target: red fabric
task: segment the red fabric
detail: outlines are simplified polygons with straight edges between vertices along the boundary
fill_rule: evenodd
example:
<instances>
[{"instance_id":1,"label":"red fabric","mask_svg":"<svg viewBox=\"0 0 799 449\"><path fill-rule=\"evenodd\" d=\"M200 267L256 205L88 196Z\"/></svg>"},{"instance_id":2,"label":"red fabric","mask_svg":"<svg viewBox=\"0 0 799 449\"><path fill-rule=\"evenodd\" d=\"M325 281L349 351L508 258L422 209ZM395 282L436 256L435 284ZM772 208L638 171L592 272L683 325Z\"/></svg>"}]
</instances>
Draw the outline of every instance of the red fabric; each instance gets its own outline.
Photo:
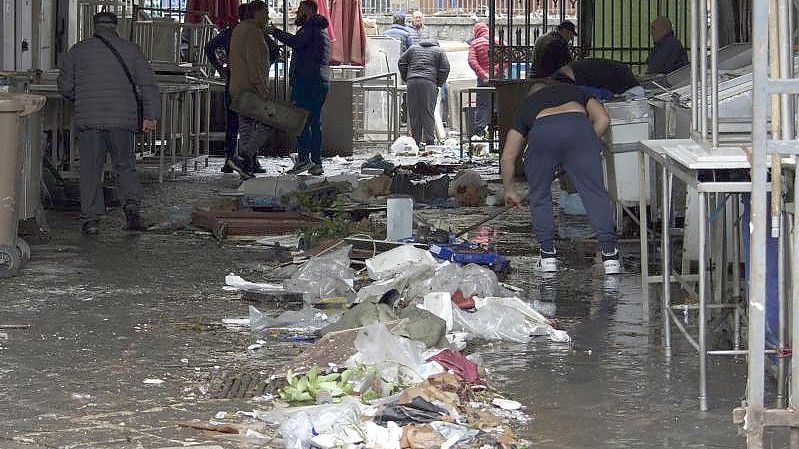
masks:
<instances>
[{"instance_id":1,"label":"red fabric","mask_svg":"<svg viewBox=\"0 0 799 449\"><path fill-rule=\"evenodd\" d=\"M331 43L331 65L365 65L366 51L366 34L361 15L360 0L333 0L331 11L331 22L337 39Z\"/></svg>"},{"instance_id":2,"label":"red fabric","mask_svg":"<svg viewBox=\"0 0 799 449\"><path fill-rule=\"evenodd\" d=\"M336 40L336 35L332 23L330 12L328 5L327 0L316 0L317 5L318 9L317 13L327 19L329 23L327 30L328 30L328 36L331 43Z\"/></svg>"},{"instance_id":3,"label":"red fabric","mask_svg":"<svg viewBox=\"0 0 799 449\"><path fill-rule=\"evenodd\" d=\"M460 353L449 349L446 349L433 356L428 360L437 362L443 366L448 370L459 376L471 384L481 384L479 375L478 366Z\"/></svg>"},{"instance_id":4,"label":"red fabric","mask_svg":"<svg viewBox=\"0 0 799 449\"><path fill-rule=\"evenodd\" d=\"M186 9L193 12L186 14L186 23L201 23L203 13L207 14L213 23L221 30L230 24L238 23L238 8L241 2L240 0L188 0Z\"/></svg>"},{"instance_id":5,"label":"red fabric","mask_svg":"<svg viewBox=\"0 0 799 449\"><path fill-rule=\"evenodd\" d=\"M464 310L474 309L475 305L474 296L467 298L464 295L463 290L459 289L452 294L451 299L452 301L459 309Z\"/></svg>"}]
</instances>

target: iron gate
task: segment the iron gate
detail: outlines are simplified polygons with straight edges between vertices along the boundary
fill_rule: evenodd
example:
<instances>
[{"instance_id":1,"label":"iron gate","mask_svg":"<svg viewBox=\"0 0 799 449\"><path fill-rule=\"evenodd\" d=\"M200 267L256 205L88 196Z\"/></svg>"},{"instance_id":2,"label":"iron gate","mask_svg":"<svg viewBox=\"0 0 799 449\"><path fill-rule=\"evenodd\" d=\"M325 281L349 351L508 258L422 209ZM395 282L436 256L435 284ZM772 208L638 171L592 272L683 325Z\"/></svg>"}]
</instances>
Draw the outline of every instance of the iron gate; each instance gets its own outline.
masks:
<instances>
[{"instance_id":1,"label":"iron gate","mask_svg":"<svg viewBox=\"0 0 799 449\"><path fill-rule=\"evenodd\" d=\"M505 2L498 0L490 0L488 21L490 34L493 80L523 79L532 71L534 45L539 36L554 29L562 21L568 19L577 23L577 44L571 50L575 58L590 57L612 59L630 64L634 70L641 70L645 64L651 45L650 22L659 15L668 17L672 22L675 35L683 42L690 42L689 18L689 0L520 0Z\"/></svg>"}]
</instances>

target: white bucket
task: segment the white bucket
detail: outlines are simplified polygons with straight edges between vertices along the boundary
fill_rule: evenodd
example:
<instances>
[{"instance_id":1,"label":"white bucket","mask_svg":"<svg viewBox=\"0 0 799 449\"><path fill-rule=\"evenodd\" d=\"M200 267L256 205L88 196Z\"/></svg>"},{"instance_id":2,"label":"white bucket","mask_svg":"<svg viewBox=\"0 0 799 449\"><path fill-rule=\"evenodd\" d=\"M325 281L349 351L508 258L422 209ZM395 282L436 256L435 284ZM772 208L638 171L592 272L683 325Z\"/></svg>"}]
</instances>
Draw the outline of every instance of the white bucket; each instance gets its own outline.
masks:
<instances>
[{"instance_id":1,"label":"white bucket","mask_svg":"<svg viewBox=\"0 0 799 449\"><path fill-rule=\"evenodd\" d=\"M409 197L392 197L387 199L387 240L392 241L399 241L412 237L413 215L413 199Z\"/></svg>"}]
</instances>

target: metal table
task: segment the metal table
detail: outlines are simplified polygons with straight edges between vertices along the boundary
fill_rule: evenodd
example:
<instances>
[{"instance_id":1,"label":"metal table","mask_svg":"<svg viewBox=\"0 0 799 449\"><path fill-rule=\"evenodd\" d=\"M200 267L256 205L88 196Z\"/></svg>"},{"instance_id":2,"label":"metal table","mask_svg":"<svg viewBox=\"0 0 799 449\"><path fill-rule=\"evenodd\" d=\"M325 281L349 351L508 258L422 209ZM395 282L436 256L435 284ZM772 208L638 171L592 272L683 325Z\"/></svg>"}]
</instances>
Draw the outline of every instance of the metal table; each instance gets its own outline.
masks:
<instances>
[{"instance_id":1,"label":"metal table","mask_svg":"<svg viewBox=\"0 0 799 449\"><path fill-rule=\"evenodd\" d=\"M706 180L706 173L720 174L749 169L750 165L743 149L732 147L715 149L711 152L690 139L674 140L647 140L640 143L639 165L641 200L639 206L639 224L641 235L641 274L645 316L649 317L649 285L661 284L661 305L664 321L664 343L667 354L671 353L671 329L672 323L699 354L699 398L701 411L707 411L707 355L746 355L748 351L740 349L740 318L742 313L740 269L740 229L738 225L738 201L732 201L733 221L721 220L713 229L708 243L709 223L718 219L727 206L725 196L732 195L737 199L739 194L751 192L751 182ZM699 248L698 273L690 274L684 262L682 272L673 272L671 257L672 186L675 178L696 190L699 212ZM661 169L660 191L662 214L660 275L650 275L649 270L649 231L647 227L647 205L645 199L647 160L654 170ZM735 340L733 349L709 349L707 343L707 313L731 308L735 315ZM692 284L697 283L696 303L672 304L671 285L674 281L678 283L691 295L693 288ZM698 310L698 337L693 337L674 311ZM729 258L734 262L731 281L733 295L725 302L724 279ZM728 259L725 249L726 225L731 225L730 230L733 237L733 253ZM657 185L653 185L653 200L656 196ZM709 209L709 199L715 206L714 210ZM713 297L713 302L709 305L707 297ZM710 260L715 261L711 270ZM710 292L711 278L713 282Z\"/></svg>"}]
</instances>

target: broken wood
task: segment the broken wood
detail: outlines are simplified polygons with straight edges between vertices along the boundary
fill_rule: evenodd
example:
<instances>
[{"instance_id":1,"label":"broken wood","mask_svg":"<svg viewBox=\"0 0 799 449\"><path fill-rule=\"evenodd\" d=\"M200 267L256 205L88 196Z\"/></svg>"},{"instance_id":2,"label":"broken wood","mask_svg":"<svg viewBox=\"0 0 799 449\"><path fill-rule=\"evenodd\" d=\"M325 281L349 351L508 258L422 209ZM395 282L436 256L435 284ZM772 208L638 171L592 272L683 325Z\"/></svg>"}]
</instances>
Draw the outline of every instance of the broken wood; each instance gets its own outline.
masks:
<instances>
[{"instance_id":1,"label":"broken wood","mask_svg":"<svg viewBox=\"0 0 799 449\"><path fill-rule=\"evenodd\" d=\"M204 422L192 421L177 422L178 427L192 428L194 429L210 431L228 434L240 434L239 429L233 426L224 424L219 425L215 425L208 423Z\"/></svg>"}]
</instances>

